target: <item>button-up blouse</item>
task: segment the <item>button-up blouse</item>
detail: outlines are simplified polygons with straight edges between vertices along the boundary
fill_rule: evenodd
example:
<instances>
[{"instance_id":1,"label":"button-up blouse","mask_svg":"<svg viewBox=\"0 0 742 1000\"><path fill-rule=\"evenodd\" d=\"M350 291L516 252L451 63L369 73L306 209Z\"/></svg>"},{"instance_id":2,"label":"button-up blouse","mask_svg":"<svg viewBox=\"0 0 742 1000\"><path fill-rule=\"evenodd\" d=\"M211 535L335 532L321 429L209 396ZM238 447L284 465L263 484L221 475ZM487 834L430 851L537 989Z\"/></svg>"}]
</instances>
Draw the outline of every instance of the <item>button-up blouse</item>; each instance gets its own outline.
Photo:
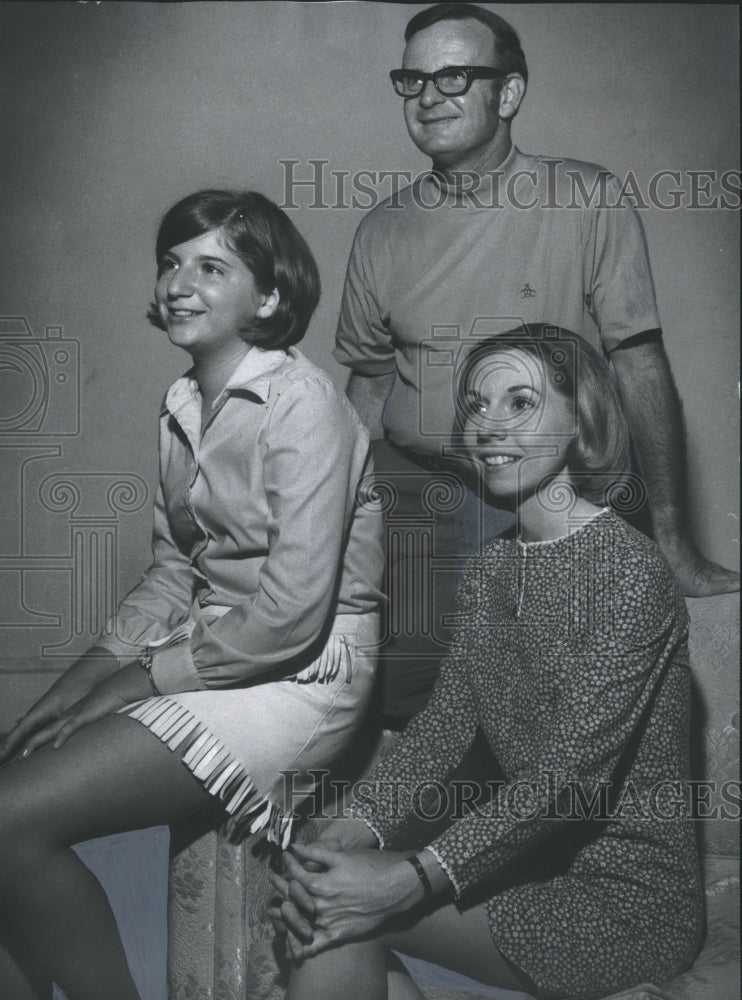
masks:
<instances>
[{"instance_id":1,"label":"button-up blouse","mask_svg":"<svg viewBox=\"0 0 742 1000\"><path fill-rule=\"evenodd\" d=\"M242 684L300 659L317 644L335 616L361 614L377 610L383 562L380 513L371 502L358 501L368 476L368 435L349 402L334 387L328 376L296 350L266 351L253 347L240 363L201 426L202 396L192 370L175 382L166 395L160 418L160 482L154 507L153 561L139 584L121 602L99 643L126 663L185 624L186 640L154 651L152 677L161 693Z\"/></svg>"}]
</instances>

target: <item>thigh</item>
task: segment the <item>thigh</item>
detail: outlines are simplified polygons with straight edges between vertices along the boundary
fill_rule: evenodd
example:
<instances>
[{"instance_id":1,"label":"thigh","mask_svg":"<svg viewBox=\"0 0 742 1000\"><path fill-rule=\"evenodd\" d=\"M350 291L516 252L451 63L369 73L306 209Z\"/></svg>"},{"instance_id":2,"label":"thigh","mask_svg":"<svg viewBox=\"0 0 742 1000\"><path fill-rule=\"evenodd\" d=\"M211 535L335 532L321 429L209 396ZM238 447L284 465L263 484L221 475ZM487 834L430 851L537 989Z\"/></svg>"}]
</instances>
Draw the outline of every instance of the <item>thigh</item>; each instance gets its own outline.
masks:
<instances>
[{"instance_id":1,"label":"thigh","mask_svg":"<svg viewBox=\"0 0 742 1000\"><path fill-rule=\"evenodd\" d=\"M48 1000L52 996L53 984L38 968L38 962L26 953L23 945L13 932L13 928L0 921L0 995L6 1000Z\"/></svg>"},{"instance_id":2,"label":"thigh","mask_svg":"<svg viewBox=\"0 0 742 1000\"><path fill-rule=\"evenodd\" d=\"M139 828L170 823L213 806L213 799L190 773L178 757L137 721L121 715L111 715L78 731L58 751L44 746L26 759L13 761L0 771L0 809L5 833L21 830L31 840L41 839L67 845L84 840Z\"/></svg>"},{"instance_id":3,"label":"thigh","mask_svg":"<svg viewBox=\"0 0 742 1000\"><path fill-rule=\"evenodd\" d=\"M452 902L411 921L406 919L389 926L382 937L386 947L411 957L418 958L457 972L485 984L511 990L531 992L536 989L526 975L511 963L499 950L493 941L484 904L460 911Z\"/></svg>"}]
</instances>

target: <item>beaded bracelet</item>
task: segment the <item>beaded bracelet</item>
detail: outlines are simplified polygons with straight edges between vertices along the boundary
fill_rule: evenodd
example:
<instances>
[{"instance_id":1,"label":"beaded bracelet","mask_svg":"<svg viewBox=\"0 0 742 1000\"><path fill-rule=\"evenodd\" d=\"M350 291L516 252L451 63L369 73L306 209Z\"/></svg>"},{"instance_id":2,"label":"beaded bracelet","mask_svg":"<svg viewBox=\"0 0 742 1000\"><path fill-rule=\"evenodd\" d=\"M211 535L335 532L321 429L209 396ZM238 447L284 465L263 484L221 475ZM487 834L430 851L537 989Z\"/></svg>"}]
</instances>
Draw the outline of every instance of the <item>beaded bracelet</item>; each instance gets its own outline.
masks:
<instances>
[{"instance_id":1,"label":"beaded bracelet","mask_svg":"<svg viewBox=\"0 0 742 1000\"><path fill-rule=\"evenodd\" d=\"M411 864L418 876L422 886L425 900L433 896L433 888L426 872L422 864L416 855L410 855L406 860Z\"/></svg>"}]
</instances>

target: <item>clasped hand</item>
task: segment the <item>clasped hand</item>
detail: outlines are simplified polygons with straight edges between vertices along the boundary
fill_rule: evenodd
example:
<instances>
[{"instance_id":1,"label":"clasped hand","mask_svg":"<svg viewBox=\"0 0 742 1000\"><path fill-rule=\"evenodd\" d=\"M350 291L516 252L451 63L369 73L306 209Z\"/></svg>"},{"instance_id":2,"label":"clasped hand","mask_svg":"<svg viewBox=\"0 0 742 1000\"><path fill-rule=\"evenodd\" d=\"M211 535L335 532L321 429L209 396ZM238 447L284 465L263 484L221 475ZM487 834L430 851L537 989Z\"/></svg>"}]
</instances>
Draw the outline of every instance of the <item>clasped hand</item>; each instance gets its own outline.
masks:
<instances>
[{"instance_id":1,"label":"clasped hand","mask_svg":"<svg viewBox=\"0 0 742 1000\"><path fill-rule=\"evenodd\" d=\"M388 918L406 907L403 893L393 870L405 856L367 848L342 849L338 844L328 841L307 846L295 845L284 853L284 874L271 873L270 880L279 897L268 912L277 932L286 934L287 952L293 960L299 962L343 941L358 939L372 932Z\"/></svg>"}]
</instances>

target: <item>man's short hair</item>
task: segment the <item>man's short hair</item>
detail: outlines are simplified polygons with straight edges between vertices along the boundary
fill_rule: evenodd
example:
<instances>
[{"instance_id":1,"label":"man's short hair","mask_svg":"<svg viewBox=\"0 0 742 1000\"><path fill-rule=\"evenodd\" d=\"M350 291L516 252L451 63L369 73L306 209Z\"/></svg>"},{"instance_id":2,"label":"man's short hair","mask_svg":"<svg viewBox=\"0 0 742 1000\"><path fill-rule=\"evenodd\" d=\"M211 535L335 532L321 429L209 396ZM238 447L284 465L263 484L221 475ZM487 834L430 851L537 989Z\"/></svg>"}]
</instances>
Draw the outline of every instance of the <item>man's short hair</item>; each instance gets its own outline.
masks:
<instances>
[{"instance_id":1,"label":"man's short hair","mask_svg":"<svg viewBox=\"0 0 742 1000\"><path fill-rule=\"evenodd\" d=\"M493 12L473 4L465 3L441 3L419 12L408 22L405 32L405 41L408 42L412 36L438 22L446 20L462 20L471 19L479 21L488 27L494 35L499 66L508 73L519 73L527 84L528 78L528 70L518 34L503 18Z\"/></svg>"},{"instance_id":2,"label":"man's short hair","mask_svg":"<svg viewBox=\"0 0 742 1000\"><path fill-rule=\"evenodd\" d=\"M258 291L267 296L275 287L279 295L278 305L269 317L254 317L250 330L241 331L245 340L264 349L284 349L299 342L303 337L320 296L320 279L316 263L309 247L288 216L271 201L258 192L206 189L189 195L171 207L162 218L156 239L156 258L159 265L163 257L172 247L218 229L226 247L239 257L252 274ZM165 329L154 302L146 316L155 327Z\"/></svg>"}]
</instances>

